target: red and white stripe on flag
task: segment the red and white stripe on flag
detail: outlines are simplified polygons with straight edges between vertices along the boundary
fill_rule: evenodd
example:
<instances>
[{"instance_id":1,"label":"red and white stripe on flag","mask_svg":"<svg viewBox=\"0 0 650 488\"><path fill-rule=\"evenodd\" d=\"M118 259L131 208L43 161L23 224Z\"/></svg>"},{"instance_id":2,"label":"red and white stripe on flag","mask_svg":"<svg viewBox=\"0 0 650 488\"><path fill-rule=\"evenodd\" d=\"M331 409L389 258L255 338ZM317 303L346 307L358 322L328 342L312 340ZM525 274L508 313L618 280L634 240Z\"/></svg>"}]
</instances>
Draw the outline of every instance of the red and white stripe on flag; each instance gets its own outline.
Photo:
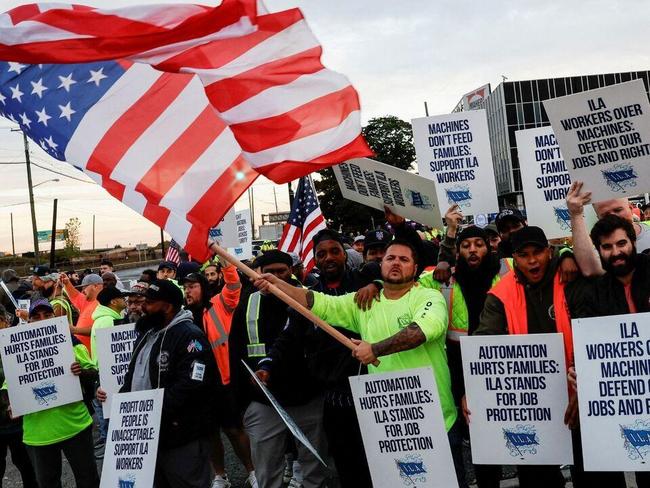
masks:
<instances>
[{"instance_id":1,"label":"red and white stripe on flag","mask_svg":"<svg viewBox=\"0 0 650 488\"><path fill-rule=\"evenodd\" d=\"M297 9L258 16L255 0L225 0L215 8L192 5L150 5L107 10L75 5L51 4L24 5L0 15L0 59L22 63L87 63L104 60L116 60L128 70L82 118L67 144L64 160L85 171L111 194L171 234L178 244L200 260L207 258L206 242L209 228L213 227L260 173L280 184L348 159L371 154L360 133L360 111L357 93L344 76L326 69L320 62L321 48ZM74 85L70 92L74 108Z\"/></svg>"},{"instance_id":2,"label":"red and white stripe on flag","mask_svg":"<svg viewBox=\"0 0 650 488\"><path fill-rule=\"evenodd\" d=\"M314 267L315 263L313 251L313 237L321 230L326 228L325 220L321 212L316 193L313 187L313 183L309 177L302 177L298 185L289 217L284 227L282 236L277 249L286 252L296 252L302 260L307 274Z\"/></svg>"}]
</instances>

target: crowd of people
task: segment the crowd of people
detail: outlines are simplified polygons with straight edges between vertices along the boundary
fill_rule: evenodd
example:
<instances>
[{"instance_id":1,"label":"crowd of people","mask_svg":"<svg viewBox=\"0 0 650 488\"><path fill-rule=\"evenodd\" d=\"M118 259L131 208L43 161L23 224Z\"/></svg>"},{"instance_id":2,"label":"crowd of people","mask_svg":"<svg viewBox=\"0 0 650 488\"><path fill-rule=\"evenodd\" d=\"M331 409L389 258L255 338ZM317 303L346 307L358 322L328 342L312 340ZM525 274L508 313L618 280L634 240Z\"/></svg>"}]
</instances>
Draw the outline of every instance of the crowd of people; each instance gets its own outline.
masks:
<instances>
[{"instance_id":1,"label":"crowd of people","mask_svg":"<svg viewBox=\"0 0 650 488\"><path fill-rule=\"evenodd\" d=\"M110 262L103 262L98 273L61 273L39 265L27 281L8 269L1 276L14 299L30 298L29 310L17 310L5 291L0 292L0 327L20 326L58 316L67 318L74 345L75 359L70 370L81 379L84 400L13 419L5 389L0 396L0 442L5 452L0 459L3 474L7 447L26 487L61 487L61 451L66 455L78 488L99 487L96 460L103 458L109 424L101 409L108 396L99 383L96 330L134 321L137 335L122 392L165 388L155 480L156 487L232 487L225 468L223 439L227 439L247 473L246 487L372 487L372 483L348 378L352 376L432 366L459 486L468 487L462 447L471 441L459 341L462 336L563 332L571 388L564 422L572 429L575 465L570 468L573 487L626 487L623 473L585 472L582 462L576 376L573 366L571 318L650 312L650 224L637 216L626 198L596 203L597 223L589 230L583 217L590 198L576 182L566 197L572 225L571 247L549 242L543 229L529 225L520 210L505 207L486 228L468 224L459 207L453 206L445 213L446 232L437 240L386 209L386 225L350 240L333 230L323 229L312 239L316 267L306 272L299 257L269 248L248 264L260 274L252 281L221 257L202 263L162 261L156 271L148 270L126 291ZM517 466L521 488L554 488L566 485L560 466ZM326 462L326 467L301 443L296 441L249 373L246 366L263 382ZM270 291L274 286L352 339L353 351L311 323ZM499 487L501 466L473 465L478 488ZM638 486L650 486L648 472L636 474Z\"/></svg>"}]
</instances>

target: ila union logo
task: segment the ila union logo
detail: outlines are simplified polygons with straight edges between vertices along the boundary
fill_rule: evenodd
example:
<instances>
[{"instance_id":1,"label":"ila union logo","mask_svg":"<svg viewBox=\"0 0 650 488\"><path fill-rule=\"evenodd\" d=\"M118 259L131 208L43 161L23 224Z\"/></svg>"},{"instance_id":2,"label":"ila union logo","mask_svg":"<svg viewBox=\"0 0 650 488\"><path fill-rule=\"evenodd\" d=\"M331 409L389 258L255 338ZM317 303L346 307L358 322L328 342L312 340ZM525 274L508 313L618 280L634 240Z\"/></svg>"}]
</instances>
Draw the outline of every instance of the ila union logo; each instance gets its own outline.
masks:
<instances>
[{"instance_id":1,"label":"ila union logo","mask_svg":"<svg viewBox=\"0 0 650 488\"><path fill-rule=\"evenodd\" d=\"M446 194L449 205L457 204L461 208L469 206L471 202L472 196L470 192L469 187L461 186L457 186L457 187L445 189Z\"/></svg>"},{"instance_id":2,"label":"ila union logo","mask_svg":"<svg viewBox=\"0 0 650 488\"><path fill-rule=\"evenodd\" d=\"M650 420L642 420L638 419L631 425L620 425L621 431L621 436L624 440L623 446L626 450L628 454L628 458L632 460L638 460L644 465L650 456Z\"/></svg>"},{"instance_id":3,"label":"ila union logo","mask_svg":"<svg viewBox=\"0 0 650 488\"><path fill-rule=\"evenodd\" d=\"M135 475L131 474L124 476L120 476L118 479L118 488L135 488L136 484L136 480Z\"/></svg>"},{"instance_id":4,"label":"ila union logo","mask_svg":"<svg viewBox=\"0 0 650 488\"><path fill-rule=\"evenodd\" d=\"M37 402L41 405L49 405L50 402L57 399L58 391L54 383L49 382L45 382L31 388Z\"/></svg>"},{"instance_id":5,"label":"ila union logo","mask_svg":"<svg viewBox=\"0 0 650 488\"><path fill-rule=\"evenodd\" d=\"M520 457L523 461L525 454L533 455L537 453L537 446L539 446L539 441L536 430L533 425L517 425L516 427L509 429L503 429L504 437L506 443L506 447L512 457Z\"/></svg>"},{"instance_id":6,"label":"ila union logo","mask_svg":"<svg viewBox=\"0 0 650 488\"><path fill-rule=\"evenodd\" d=\"M614 191L626 192L628 188L635 187L637 186L637 182L638 176L631 165L627 164L616 164L610 169L601 171L606 184Z\"/></svg>"},{"instance_id":7,"label":"ila union logo","mask_svg":"<svg viewBox=\"0 0 650 488\"><path fill-rule=\"evenodd\" d=\"M412 454L404 457L404 458L395 460L399 473L404 485L415 487L415 483L425 483L427 471L421 456L416 454Z\"/></svg>"}]
</instances>

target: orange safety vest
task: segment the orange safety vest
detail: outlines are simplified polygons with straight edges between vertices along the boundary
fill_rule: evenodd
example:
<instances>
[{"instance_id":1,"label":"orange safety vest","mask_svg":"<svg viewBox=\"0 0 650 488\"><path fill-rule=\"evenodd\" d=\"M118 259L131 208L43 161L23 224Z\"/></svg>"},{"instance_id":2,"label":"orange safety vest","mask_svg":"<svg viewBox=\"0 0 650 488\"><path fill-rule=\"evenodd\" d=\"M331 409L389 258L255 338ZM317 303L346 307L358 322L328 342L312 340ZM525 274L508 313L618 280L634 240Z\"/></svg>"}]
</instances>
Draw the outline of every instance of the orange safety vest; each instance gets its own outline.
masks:
<instances>
[{"instance_id":1,"label":"orange safety vest","mask_svg":"<svg viewBox=\"0 0 650 488\"><path fill-rule=\"evenodd\" d=\"M517 274L512 272L503 277L495 287L489 292L498 298L504 306L509 334L528 334L527 310L524 286L517 280ZM553 299L556 327L557 331L562 333L565 347L566 367L573 365L573 348L571 322L564 291L564 285L560 279L559 271L555 276L553 284Z\"/></svg>"},{"instance_id":2,"label":"orange safety vest","mask_svg":"<svg viewBox=\"0 0 650 488\"><path fill-rule=\"evenodd\" d=\"M233 310L228 307L220 293L218 296L219 300L213 300L211 306L204 311L203 318L204 331L206 335L214 356L221 375L223 385L230 384L230 373L229 354L228 339L232 323Z\"/></svg>"}]
</instances>

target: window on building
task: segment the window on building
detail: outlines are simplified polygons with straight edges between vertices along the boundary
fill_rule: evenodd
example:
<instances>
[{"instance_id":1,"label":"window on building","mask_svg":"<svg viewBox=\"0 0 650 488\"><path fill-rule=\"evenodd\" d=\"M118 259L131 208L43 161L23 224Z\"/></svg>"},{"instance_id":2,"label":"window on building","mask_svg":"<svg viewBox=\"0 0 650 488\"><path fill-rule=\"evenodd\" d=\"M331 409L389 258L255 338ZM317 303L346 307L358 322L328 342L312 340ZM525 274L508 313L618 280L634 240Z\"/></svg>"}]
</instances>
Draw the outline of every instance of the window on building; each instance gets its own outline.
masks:
<instances>
[{"instance_id":1,"label":"window on building","mask_svg":"<svg viewBox=\"0 0 650 488\"><path fill-rule=\"evenodd\" d=\"M556 78L555 80L554 78L555 96L557 97L561 97L566 95L567 93L565 85L565 79L563 78Z\"/></svg>"},{"instance_id":2,"label":"window on building","mask_svg":"<svg viewBox=\"0 0 650 488\"><path fill-rule=\"evenodd\" d=\"M522 103L518 103L516 104L517 114L517 124L522 125L525 123L523 104Z\"/></svg>"},{"instance_id":3,"label":"window on building","mask_svg":"<svg viewBox=\"0 0 650 488\"><path fill-rule=\"evenodd\" d=\"M526 80L519 83L521 87L522 101L525 102L532 102L533 100L532 90L530 81Z\"/></svg>"},{"instance_id":4,"label":"window on building","mask_svg":"<svg viewBox=\"0 0 650 488\"><path fill-rule=\"evenodd\" d=\"M506 116L508 124L518 123L517 122L517 112L516 105L514 104L508 104L510 105L506 105Z\"/></svg>"},{"instance_id":5,"label":"window on building","mask_svg":"<svg viewBox=\"0 0 650 488\"><path fill-rule=\"evenodd\" d=\"M550 98L549 90L548 85L548 80L543 79L545 80L538 80L537 83L539 98L539 100L545 100Z\"/></svg>"},{"instance_id":6,"label":"window on building","mask_svg":"<svg viewBox=\"0 0 650 488\"><path fill-rule=\"evenodd\" d=\"M579 92L583 91L582 85L582 81L580 77L571 77L571 87L572 93L579 93Z\"/></svg>"},{"instance_id":7,"label":"window on building","mask_svg":"<svg viewBox=\"0 0 650 488\"><path fill-rule=\"evenodd\" d=\"M644 82L645 87L646 91L649 91L650 87L649 88L648 77L648 73L647 71L643 71L641 72L637 72L637 77L643 80Z\"/></svg>"},{"instance_id":8,"label":"window on building","mask_svg":"<svg viewBox=\"0 0 650 488\"><path fill-rule=\"evenodd\" d=\"M510 147L516 147L516 143L515 132L518 128L515 126L509 126L508 131L509 143Z\"/></svg>"},{"instance_id":9,"label":"window on building","mask_svg":"<svg viewBox=\"0 0 650 488\"><path fill-rule=\"evenodd\" d=\"M621 82L625 82L633 80L632 79L631 73L627 72L628 73L622 73L620 74L621 80Z\"/></svg>"},{"instance_id":10,"label":"window on building","mask_svg":"<svg viewBox=\"0 0 650 488\"><path fill-rule=\"evenodd\" d=\"M592 90L593 89L599 88L598 77L599 76L591 75L587 77L587 79L588 89Z\"/></svg>"},{"instance_id":11,"label":"window on building","mask_svg":"<svg viewBox=\"0 0 650 488\"><path fill-rule=\"evenodd\" d=\"M616 83L616 79L614 74L605 74L604 77L605 86L607 86L612 85Z\"/></svg>"},{"instance_id":12,"label":"window on building","mask_svg":"<svg viewBox=\"0 0 650 488\"><path fill-rule=\"evenodd\" d=\"M535 121L535 117L534 112L533 103L524 103L523 105L524 111L524 115L525 123L527 124L534 123Z\"/></svg>"}]
</instances>

